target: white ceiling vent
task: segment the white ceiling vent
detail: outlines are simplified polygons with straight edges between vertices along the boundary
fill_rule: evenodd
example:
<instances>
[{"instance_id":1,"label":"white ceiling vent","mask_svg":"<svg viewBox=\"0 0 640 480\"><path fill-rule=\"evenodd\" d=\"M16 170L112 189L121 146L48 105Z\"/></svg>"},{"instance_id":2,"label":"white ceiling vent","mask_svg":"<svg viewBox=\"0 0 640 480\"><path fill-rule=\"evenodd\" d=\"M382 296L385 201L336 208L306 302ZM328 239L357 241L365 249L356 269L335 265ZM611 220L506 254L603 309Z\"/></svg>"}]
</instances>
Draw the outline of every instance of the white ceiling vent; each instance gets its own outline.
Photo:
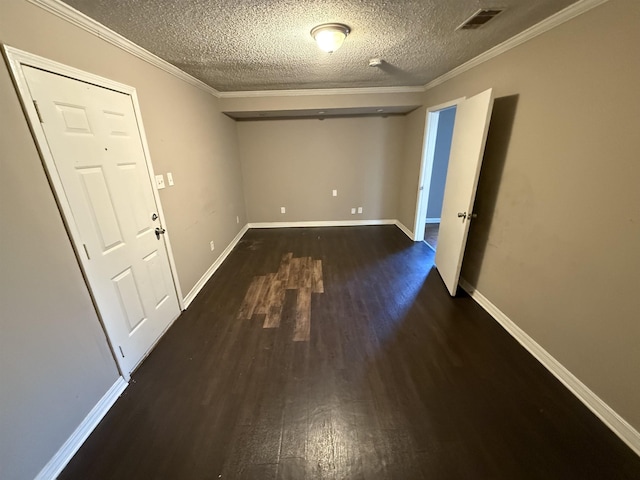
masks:
<instances>
[{"instance_id":1,"label":"white ceiling vent","mask_svg":"<svg viewBox=\"0 0 640 480\"><path fill-rule=\"evenodd\" d=\"M504 10L504 8L486 8L480 9L459 26L455 30L468 30L477 29L481 27Z\"/></svg>"}]
</instances>

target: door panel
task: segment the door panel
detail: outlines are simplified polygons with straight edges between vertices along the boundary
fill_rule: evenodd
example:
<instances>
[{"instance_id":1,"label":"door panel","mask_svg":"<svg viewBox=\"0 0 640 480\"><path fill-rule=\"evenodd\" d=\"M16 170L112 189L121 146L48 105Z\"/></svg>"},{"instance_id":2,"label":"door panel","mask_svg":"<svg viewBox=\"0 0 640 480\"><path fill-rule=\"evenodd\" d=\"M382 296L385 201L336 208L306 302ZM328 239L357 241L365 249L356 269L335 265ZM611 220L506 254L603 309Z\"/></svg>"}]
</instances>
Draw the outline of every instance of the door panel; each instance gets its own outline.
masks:
<instances>
[{"instance_id":1,"label":"door panel","mask_svg":"<svg viewBox=\"0 0 640 480\"><path fill-rule=\"evenodd\" d=\"M79 168L75 170L81 180L87 203L91 207L92 220L99 232L101 241L103 254L109 250L123 243L122 235L113 206L113 202L106 183L102 167L91 167L89 168Z\"/></svg>"},{"instance_id":2,"label":"door panel","mask_svg":"<svg viewBox=\"0 0 640 480\"><path fill-rule=\"evenodd\" d=\"M435 264L452 297L456 294L468 233L484 151L493 104L492 90L490 89L463 101L457 107L444 195Z\"/></svg>"},{"instance_id":3,"label":"door panel","mask_svg":"<svg viewBox=\"0 0 640 480\"><path fill-rule=\"evenodd\" d=\"M73 238L100 314L122 370L130 373L180 312L163 236L157 239L153 229L160 226L158 220L152 220L152 214L157 212L140 134L131 97L125 94L24 65L23 70L32 96L37 103L42 119L42 126L63 191L56 191L58 197L65 196L73 216L65 220L74 223L77 233Z\"/></svg>"},{"instance_id":4,"label":"door panel","mask_svg":"<svg viewBox=\"0 0 640 480\"><path fill-rule=\"evenodd\" d=\"M168 298L170 292L164 280L164 276L162 274L162 266L161 259L157 251L154 251L143 259L147 269L148 278L151 278L151 284L156 309L160 306L162 302Z\"/></svg>"},{"instance_id":5,"label":"door panel","mask_svg":"<svg viewBox=\"0 0 640 480\"><path fill-rule=\"evenodd\" d=\"M129 268L117 276L113 279L114 285L118 292L122 308L122 312L128 323L128 331L129 335L142 322L146 319L138 287L132 269Z\"/></svg>"},{"instance_id":6,"label":"door panel","mask_svg":"<svg viewBox=\"0 0 640 480\"><path fill-rule=\"evenodd\" d=\"M131 207L131 212L135 226L135 230L138 236L142 235L151 229L149 213L153 211L153 206L147 205L142 191L136 186L145 180L140 171L139 165L135 164L118 164L120 177L128 202Z\"/></svg>"}]
</instances>

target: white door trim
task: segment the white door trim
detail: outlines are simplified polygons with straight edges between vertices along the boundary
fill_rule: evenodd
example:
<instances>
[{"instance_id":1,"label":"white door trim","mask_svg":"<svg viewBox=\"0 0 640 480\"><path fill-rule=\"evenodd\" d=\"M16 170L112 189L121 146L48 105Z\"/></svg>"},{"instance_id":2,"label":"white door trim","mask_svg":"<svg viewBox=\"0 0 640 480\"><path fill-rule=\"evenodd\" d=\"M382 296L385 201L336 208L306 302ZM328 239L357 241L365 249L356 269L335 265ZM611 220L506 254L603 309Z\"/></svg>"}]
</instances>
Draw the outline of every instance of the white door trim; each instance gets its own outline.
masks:
<instances>
[{"instance_id":1,"label":"white door trim","mask_svg":"<svg viewBox=\"0 0 640 480\"><path fill-rule=\"evenodd\" d=\"M48 143L23 72L21 66L28 66L51 72L129 95L132 100L133 107L140 133L147 171L161 225L166 225L166 222L159 195L154 181L155 177L142 120L136 89L126 85L32 54L14 48L3 44L3 50L9 64L9 68L11 73L37 147L43 163L59 208L77 257L87 285L91 292L91 286L86 276L82 262L83 248L78 229L74 222L71 207L65 195L59 193L64 191L61 180L57 173L53 157L48 147ZM175 291L180 309L184 311L183 298L179 282L168 231L165 235L165 243ZM127 381L129 372L121 372ZM117 355L112 346L112 352ZM100 315L96 307L96 312Z\"/></svg>"},{"instance_id":2,"label":"white door trim","mask_svg":"<svg viewBox=\"0 0 640 480\"><path fill-rule=\"evenodd\" d=\"M456 106L462 102L467 97L462 97L437 105L427 108L423 141L419 179L414 222L414 241L418 242L424 240L425 225L426 221L427 202L430 186L430 179L433 168L433 159L438 121L438 117L437 113L442 110Z\"/></svg>"}]
</instances>

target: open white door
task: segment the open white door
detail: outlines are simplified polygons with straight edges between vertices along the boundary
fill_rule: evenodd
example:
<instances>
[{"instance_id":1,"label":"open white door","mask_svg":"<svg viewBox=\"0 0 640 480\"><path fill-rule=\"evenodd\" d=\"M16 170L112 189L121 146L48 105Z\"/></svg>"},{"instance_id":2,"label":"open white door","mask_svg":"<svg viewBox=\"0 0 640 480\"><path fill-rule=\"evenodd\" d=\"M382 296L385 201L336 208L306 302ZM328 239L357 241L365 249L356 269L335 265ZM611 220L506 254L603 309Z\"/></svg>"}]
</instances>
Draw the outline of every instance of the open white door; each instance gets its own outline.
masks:
<instances>
[{"instance_id":1,"label":"open white door","mask_svg":"<svg viewBox=\"0 0 640 480\"><path fill-rule=\"evenodd\" d=\"M458 106L455 120L448 171L445 188L435 264L447 288L452 296L456 294L476 192L493 104L492 88L463 101Z\"/></svg>"},{"instance_id":2,"label":"open white door","mask_svg":"<svg viewBox=\"0 0 640 480\"><path fill-rule=\"evenodd\" d=\"M39 142L49 174L97 307L122 372L126 379L180 312L159 215L148 171L142 136L131 95L25 65L22 69L32 100L37 109L39 124L34 125L34 130L42 129L46 142Z\"/></svg>"}]
</instances>

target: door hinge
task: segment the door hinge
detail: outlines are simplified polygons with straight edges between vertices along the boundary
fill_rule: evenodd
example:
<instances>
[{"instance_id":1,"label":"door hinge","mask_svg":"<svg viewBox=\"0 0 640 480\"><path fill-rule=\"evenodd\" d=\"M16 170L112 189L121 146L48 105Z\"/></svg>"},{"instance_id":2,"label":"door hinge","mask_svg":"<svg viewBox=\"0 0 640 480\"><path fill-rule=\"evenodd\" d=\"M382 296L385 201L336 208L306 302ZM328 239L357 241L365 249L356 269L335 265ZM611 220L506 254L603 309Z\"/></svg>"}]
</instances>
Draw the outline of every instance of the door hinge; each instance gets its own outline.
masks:
<instances>
[{"instance_id":1,"label":"door hinge","mask_svg":"<svg viewBox=\"0 0 640 480\"><path fill-rule=\"evenodd\" d=\"M84 249L87 257L88 259L89 261L90 259L90 257L86 244L83 244Z\"/></svg>"},{"instance_id":2,"label":"door hinge","mask_svg":"<svg viewBox=\"0 0 640 480\"><path fill-rule=\"evenodd\" d=\"M40 110L38 104L36 100L33 100L33 102L38 118L40 123L44 123L42 118Z\"/></svg>"},{"instance_id":3,"label":"door hinge","mask_svg":"<svg viewBox=\"0 0 640 480\"><path fill-rule=\"evenodd\" d=\"M123 352L123 350L121 346L119 346L119 349L121 354L124 359L125 357L125 356Z\"/></svg>"}]
</instances>

